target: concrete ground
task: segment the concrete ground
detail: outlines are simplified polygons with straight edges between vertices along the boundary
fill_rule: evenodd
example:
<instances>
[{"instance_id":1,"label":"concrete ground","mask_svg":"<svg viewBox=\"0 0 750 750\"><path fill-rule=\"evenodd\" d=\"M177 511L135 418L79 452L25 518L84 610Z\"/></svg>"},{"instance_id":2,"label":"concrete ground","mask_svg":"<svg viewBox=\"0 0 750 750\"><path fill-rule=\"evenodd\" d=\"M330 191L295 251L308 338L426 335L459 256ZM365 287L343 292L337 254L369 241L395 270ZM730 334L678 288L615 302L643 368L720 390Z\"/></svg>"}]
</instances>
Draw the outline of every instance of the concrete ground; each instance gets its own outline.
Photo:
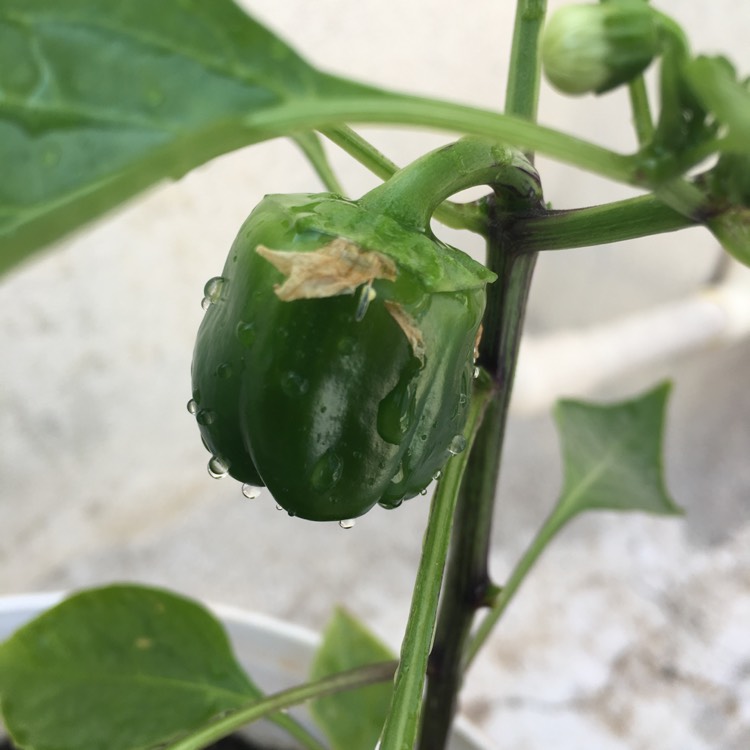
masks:
<instances>
[{"instance_id":1,"label":"concrete ground","mask_svg":"<svg viewBox=\"0 0 750 750\"><path fill-rule=\"evenodd\" d=\"M86 586L119 579L161 584L188 594L261 611L320 629L335 603L344 603L396 648L403 630L429 502L419 497L396 511L374 510L349 530L294 520L276 511L272 499L244 500L232 480L212 481L205 471L207 457L185 404L190 395L189 370L203 283L219 272L237 227L264 193L318 190L319 186L300 154L287 141L275 141L223 157L174 184L159 187L0 281L0 529L0 594ZM709 234L694 230L635 243L544 255L539 261L528 319L528 339L509 431L494 537L492 572L500 583L560 490L560 461L548 405L556 396L627 397L668 376L675 381L667 438L666 470L672 493L687 512L682 521L603 513L580 519L555 540L467 680L462 709L501 750L742 750L750 746L750 402L747 390L750 344L741 327L731 335L694 333L695 319L678 314L712 273L720 253ZM248 0L248 6L323 68L380 84L490 107L501 101L513 4L478 0L460 14L445 0L401 0L397 20L382 2L333 0L322 9L300 1ZM729 51L741 71L750 71L750 9L740 0L687 4L672 0L656 4L688 25L696 50ZM623 96L564 100L544 86L540 120L626 151L634 146ZM547 199L560 207L613 200L630 192L539 159ZM640 339L626 338L614 369L579 348L544 346L570 337L586 345L603 326L615 339L640 314ZM362 131L402 164L446 138L381 128ZM374 184L368 174L339 153L333 158L353 196ZM672 305L665 341L655 346L651 310ZM733 271L739 289L748 289L745 272ZM688 343L670 348L670 336Z\"/></svg>"}]
</instances>

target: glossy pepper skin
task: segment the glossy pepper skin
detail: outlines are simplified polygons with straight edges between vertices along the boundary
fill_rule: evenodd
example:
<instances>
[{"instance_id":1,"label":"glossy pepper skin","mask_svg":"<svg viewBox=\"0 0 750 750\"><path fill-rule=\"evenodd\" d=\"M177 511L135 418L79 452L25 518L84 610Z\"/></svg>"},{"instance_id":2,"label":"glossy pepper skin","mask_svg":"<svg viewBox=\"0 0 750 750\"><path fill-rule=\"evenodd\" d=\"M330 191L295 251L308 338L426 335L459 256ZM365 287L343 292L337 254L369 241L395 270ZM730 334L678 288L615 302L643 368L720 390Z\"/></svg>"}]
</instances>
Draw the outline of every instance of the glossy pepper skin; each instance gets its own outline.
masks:
<instances>
[{"instance_id":1,"label":"glossy pepper skin","mask_svg":"<svg viewBox=\"0 0 750 750\"><path fill-rule=\"evenodd\" d=\"M472 380L474 346L485 303L485 283L493 277L484 267L429 235L331 194L268 195L245 221L231 249L220 279L207 284L208 307L195 346L192 374L196 416L205 445L239 482L267 486L277 503L292 515L317 521L350 519L362 515L377 503L392 508L423 490L452 454L462 450L462 435Z\"/></svg>"}]
</instances>

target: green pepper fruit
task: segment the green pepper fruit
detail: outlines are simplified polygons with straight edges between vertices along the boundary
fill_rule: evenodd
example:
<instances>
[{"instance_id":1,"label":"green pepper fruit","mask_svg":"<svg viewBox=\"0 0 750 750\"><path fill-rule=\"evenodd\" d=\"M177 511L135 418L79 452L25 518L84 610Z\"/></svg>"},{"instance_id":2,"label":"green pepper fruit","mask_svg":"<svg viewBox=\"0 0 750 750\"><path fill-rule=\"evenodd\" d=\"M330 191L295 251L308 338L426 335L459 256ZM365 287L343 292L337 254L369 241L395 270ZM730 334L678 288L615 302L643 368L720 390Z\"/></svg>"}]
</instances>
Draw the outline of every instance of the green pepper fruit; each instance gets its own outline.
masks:
<instances>
[{"instance_id":1,"label":"green pepper fruit","mask_svg":"<svg viewBox=\"0 0 750 750\"><path fill-rule=\"evenodd\" d=\"M472 380L474 348L485 304L485 286L495 275L463 253L438 241L428 229L429 214L444 197L439 189L427 198L418 190L430 169L421 169L415 184L408 169L356 203L331 194L268 195L246 219L231 249L221 276L206 285L207 310L197 337L192 368L194 412L206 447L214 456L208 467L216 476L225 472L247 485L266 485L278 504L291 514L316 521L355 519L377 503L392 508L423 490L453 453L460 452Z\"/></svg>"},{"instance_id":2,"label":"green pepper fruit","mask_svg":"<svg viewBox=\"0 0 750 750\"><path fill-rule=\"evenodd\" d=\"M550 83L563 93L577 95L593 92L603 93L631 80L645 70L660 50L661 42L659 16L644 0L612 0L598 4L572 5L563 7L551 16L544 29L541 48L544 72Z\"/></svg>"}]
</instances>

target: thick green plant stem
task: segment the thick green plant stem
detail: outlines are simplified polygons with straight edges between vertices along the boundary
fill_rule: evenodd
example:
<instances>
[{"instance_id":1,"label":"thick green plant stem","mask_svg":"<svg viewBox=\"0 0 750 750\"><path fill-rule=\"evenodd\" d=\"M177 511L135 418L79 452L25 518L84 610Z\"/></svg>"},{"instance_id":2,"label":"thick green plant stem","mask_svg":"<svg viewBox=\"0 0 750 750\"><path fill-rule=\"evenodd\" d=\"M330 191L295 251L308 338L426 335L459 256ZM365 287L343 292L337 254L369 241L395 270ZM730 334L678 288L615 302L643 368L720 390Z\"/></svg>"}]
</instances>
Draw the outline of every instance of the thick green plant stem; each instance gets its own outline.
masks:
<instances>
[{"instance_id":1,"label":"thick green plant stem","mask_svg":"<svg viewBox=\"0 0 750 750\"><path fill-rule=\"evenodd\" d=\"M546 12L546 0L524 0L518 4L515 18L513 40L510 61L510 72L506 91L505 112L519 115L532 121L536 119L540 80L539 49L539 41Z\"/></svg>"},{"instance_id":2,"label":"thick green plant stem","mask_svg":"<svg viewBox=\"0 0 750 750\"><path fill-rule=\"evenodd\" d=\"M426 231L437 208L450 196L464 189L480 185L490 185L508 201L539 201L541 194L538 176L526 159L515 149L499 145L481 138L467 137L426 154L393 175L386 183L373 189L359 200L359 206L374 213L383 213L419 231Z\"/></svg>"},{"instance_id":3,"label":"thick green plant stem","mask_svg":"<svg viewBox=\"0 0 750 750\"><path fill-rule=\"evenodd\" d=\"M696 221L671 208L653 195L646 195L601 205L578 209L535 212L531 214L516 216L508 230L517 244L522 246L524 252L533 252L590 246L628 240L679 230L696 225Z\"/></svg>"},{"instance_id":4,"label":"thick green plant stem","mask_svg":"<svg viewBox=\"0 0 750 750\"><path fill-rule=\"evenodd\" d=\"M697 185L682 178L676 178L659 185L655 191L656 196L666 204L686 217L697 221L707 218L713 211L710 201L704 192Z\"/></svg>"},{"instance_id":5,"label":"thick green plant stem","mask_svg":"<svg viewBox=\"0 0 750 750\"><path fill-rule=\"evenodd\" d=\"M479 365L491 374L494 384L492 395L470 456L457 507L451 551L436 637L430 661L429 678L420 746L421 750L431 750L444 747L455 710L464 667L464 653L477 610L491 603L492 586L487 569L494 504L507 417L529 288L537 255L521 253L506 240L499 228L497 234L490 238L490 266L499 276L492 286L485 319L487 323L480 348Z\"/></svg>"},{"instance_id":6,"label":"thick green plant stem","mask_svg":"<svg viewBox=\"0 0 750 750\"><path fill-rule=\"evenodd\" d=\"M499 277L488 289L488 303L484 318L484 333L479 345L478 365L490 375L494 384L491 399L470 454L456 509L450 556L430 665L419 750L438 750L445 747L457 704L464 666L464 655L477 609L489 605L493 589L488 570L491 529L504 435L530 285L537 254L525 252L505 231L515 212L526 210L533 214L541 211L541 200L527 201L526 205L504 203L495 196L489 198L488 265ZM545 0L518 0L505 109L510 113L533 120L536 114L539 80L538 41L546 9Z\"/></svg>"},{"instance_id":7,"label":"thick green plant stem","mask_svg":"<svg viewBox=\"0 0 750 750\"><path fill-rule=\"evenodd\" d=\"M340 125L321 129L321 133L381 179L387 180L401 168L352 129L345 125ZM469 203L463 204L446 201L435 210L434 218L449 227L459 229L466 229L474 232L481 233L486 225L486 220L479 206L475 203Z\"/></svg>"},{"instance_id":8,"label":"thick green plant stem","mask_svg":"<svg viewBox=\"0 0 750 750\"><path fill-rule=\"evenodd\" d=\"M427 232L433 212L452 194L468 187L484 184L494 187L497 204L505 207L541 204L541 191L536 173L525 157L515 150L478 138L469 137L431 152L398 172L383 186L373 190L359 201L361 208L394 216L403 224ZM386 720L381 741L382 750L412 750L417 736L421 702L429 653L431 645L455 507L467 454L465 453L450 462L439 484L432 506L406 632L390 711ZM467 447L469 452L486 406L493 397L495 386L489 387L480 380L475 385L466 431Z\"/></svg>"},{"instance_id":9,"label":"thick green plant stem","mask_svg":"<svg viewBox=\"0 0 750 750\"><path fill-rule=\"evenodd\" d=\"M483 378L475 386L464 433L467 443L464 452L452 458L447 465L432 501L420 562L417 574L405 636L403 641L390 709L381 735L380 750L413 750L418 733L421 702L430 647L435 626L437 608L451 533L452 522L459 488L475 436L492 391L490 380Z\"/></svg>"}]
</instances>

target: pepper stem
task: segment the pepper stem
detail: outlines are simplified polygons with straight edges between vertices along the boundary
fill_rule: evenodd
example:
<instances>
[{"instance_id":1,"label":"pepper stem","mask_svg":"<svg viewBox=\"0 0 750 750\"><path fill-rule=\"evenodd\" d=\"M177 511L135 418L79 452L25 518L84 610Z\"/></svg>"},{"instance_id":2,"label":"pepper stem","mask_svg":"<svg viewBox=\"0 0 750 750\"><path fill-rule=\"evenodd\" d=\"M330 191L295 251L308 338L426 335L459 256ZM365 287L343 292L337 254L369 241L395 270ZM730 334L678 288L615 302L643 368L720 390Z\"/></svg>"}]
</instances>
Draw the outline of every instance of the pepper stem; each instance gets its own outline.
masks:
<instances>
[{"instance_id":1,"label":"pepper stem","mask_svg":"<svg viewBox=\"0 0 750 750\"><path fill-rule=\"evenodd\" d=\"M375 213L385 214L405 225L421 231L428 231L431 219L437 208L449 197L467 188L482 185L489 185L504 203L510 205L520 201L525 205L541 202L541 188L538 175L531 164L521 152L513 148L475 137L467 137L428 153L397 172L385 182L359 199L359 205Z\"/></svg>"}]
</instances>

